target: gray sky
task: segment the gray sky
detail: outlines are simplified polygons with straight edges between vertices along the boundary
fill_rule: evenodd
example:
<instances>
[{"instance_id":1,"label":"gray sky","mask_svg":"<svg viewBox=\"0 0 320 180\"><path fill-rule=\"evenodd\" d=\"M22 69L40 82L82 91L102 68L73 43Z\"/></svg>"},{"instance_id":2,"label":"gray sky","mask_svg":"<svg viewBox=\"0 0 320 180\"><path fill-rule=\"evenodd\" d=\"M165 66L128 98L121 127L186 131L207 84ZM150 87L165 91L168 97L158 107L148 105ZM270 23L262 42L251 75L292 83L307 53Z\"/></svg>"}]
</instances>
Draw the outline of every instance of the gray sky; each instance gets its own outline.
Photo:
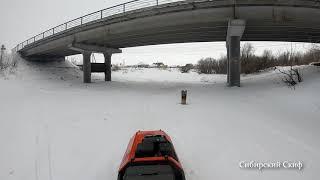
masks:
<instances>
[{"instance_id":1,"label":"gray sky","mask_svg":"<svg viewBox=\"0 0 320 180\"><path fill-rule=\"evenodd\" d=\"M27 39L48 29L67 21L95 11L121 3L129 1L130 0L88 0L84 1L74 0L1 0L0 5L0 15L1 19L0 32L0 44L5 44L8 49L12 48L17 44ZM177 64L194 63L204 57L212 57L217 58L226 53L225 42L211 42L209 43L196 43L176 44L152 46L129 48L123 49L123 54L118 54L113 56L113 63L120 63L124 61L127 64L135 64L141 62L148 63L150 64L157 61L160 61L170 65ZM290 49L292 45L295 50L305 50L309 45L301 43L269 42L253 42L257 54L261 54L264 49L269 49L276 53L283 50ZM98 61L102 61L102 56L97 54L94 58Z\"/></svg>"}]
</instances>

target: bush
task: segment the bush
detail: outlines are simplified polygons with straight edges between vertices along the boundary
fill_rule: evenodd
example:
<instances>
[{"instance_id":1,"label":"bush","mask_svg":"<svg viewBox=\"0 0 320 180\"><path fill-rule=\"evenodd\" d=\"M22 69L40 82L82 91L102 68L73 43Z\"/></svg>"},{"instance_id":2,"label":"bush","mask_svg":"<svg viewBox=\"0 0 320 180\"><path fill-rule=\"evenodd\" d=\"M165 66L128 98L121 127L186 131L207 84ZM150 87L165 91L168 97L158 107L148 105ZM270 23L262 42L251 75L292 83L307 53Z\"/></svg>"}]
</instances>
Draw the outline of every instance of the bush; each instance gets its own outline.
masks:
<instances>
[{"instance_id":1,"label":"bush","mask_svg":"<svg viewBox=\"0 0 320 180\"><path fill-rule=\"evenodd\" d=\"M113 71L117 71L121 70L120 66L118 65L112 65L111 71L112 70Z\"/></svg>"},{"instance_id":2,"label":"bush","mask_svg":"<svg viewBox=\"0 0 320 180\"><path fill-rule=\"evenodd\" d=\"M214 74L212 73L221 74L226 74L227 70L227 58L225 57L223 57L218 60L216 60L212 58L207 58L199 60L197 64L197 70L199 74Z\"/></svg>"},{"instance_id":3,"label":"bush","mask_svg":"<svg viewBox=\"0 0 320 180\"><path fill-rule=\"evenodd\" d=\"M215 66L216 60L212 58L207 58L199 60L197 65L197 69L200 74L213 74L215 70Z\"/></svg>"},{"instance_id":4,"label":"bush","mask_svg":"<svg viewBox=\"0 0 320 180\"><path fill-rule=\"evenodd\" d=\"M259 72L266 69L273 67L280 66L288 66L301 65L305 65L309 64L314 61L320 59L320 48L316 46L314 46L308 51L304 53L298 52L291 52L287 51L280 53L276 56L274 56L270 50L264 50L263 55L259 56L254 55L254 48L249 44L245 44L242 49L241 52L241 72L247 74Z\"/></svg>"},{"instance_id":5,"label":"bush","mask_svg":"<svg viewBox=\"0 0 320 180\"><path fill-rule=\"evenodd\" d=\"M4 54L2 57L2 61L0 63L0 70L11 69L16 68L18 64L18 56L15 54Z\"/></svg>"},{"instance_id":6,"label":"bush","mask_svg":"<svg viewBox=\"0 0 320 180\"><path fill-rule=\"evenodd\" d=\"M223 57L222 57L218 60L216 61L215 66L215 73L218 74L227 74L227 57L225 56Z\"/></svg>"},{"instance_id":7,"label":"bush","mask_svg":"<svg viewBox=\"0 0 320 180\"><path fill-rule=\"evenodd\" d=\"M194 68L193 64L186 64L185 66L179 67L180 72L183 73L187 73Z\"/></svg>"},{"instance_id":8,"label":"bush","mask_svg":"<svg viewBox=\"0 0 320 180\"><path fill-rule=\"evenodd\" d=\"M276 68L280 73L284 75L283 79L281 80L289 87L295 89L295 85L296 85L301 82L303 81L302 76L299 70L294 68L291 65L290 68L288 71L282 70L278 68Z\"/></svg>"},{"instance_id":9,"label":"bush","mask_svg":"<svg viewBox=\"0 0 320 180\"><path fill-rule=\"evenodd\" d=\"M307 65L320 60L320 46L314 45L311 49L304 53L296 52L293 53L288 51L282 52L277 55L273 55L270 50L265 50L261 56L254 55L255 50L253 46L249 43L245 43L241 48L240 54L241 68L241 73L248 74L259 72L263 71L263 70L278 66L286 66L303 65ZM224 56L217 60L212 58L207 58L199 60L197 65L197 69L199 73L207 74L211 74L215 73L220 74L227 74L227 58L228 57Z\"/></svg>"}]
</instances>

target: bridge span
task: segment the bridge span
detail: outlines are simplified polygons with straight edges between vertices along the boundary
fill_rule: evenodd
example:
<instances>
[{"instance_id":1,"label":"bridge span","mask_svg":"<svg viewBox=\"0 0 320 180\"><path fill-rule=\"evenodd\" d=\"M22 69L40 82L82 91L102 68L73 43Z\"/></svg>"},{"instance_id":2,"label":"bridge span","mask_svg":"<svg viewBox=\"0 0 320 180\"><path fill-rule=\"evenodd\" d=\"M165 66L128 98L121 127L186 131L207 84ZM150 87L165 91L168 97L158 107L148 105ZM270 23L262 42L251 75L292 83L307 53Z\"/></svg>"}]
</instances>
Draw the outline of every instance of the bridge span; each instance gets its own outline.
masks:
<instances>
[{"instance_id":1,"label":"bridge span","mask_svg":"<svg viewBox=\"0 0 320 180\"><path fill-rule=\"evenodd\" d=\"M228 56L228 85L233 86L240 86L240 41L278 41L301 42L311 42L316 43L320 41L320 0L189 0L173 2L169 0L135 0L98 11L62 24L37 35L17 45L15 49L22 57L31 60L48 61L52 60L63 59L68 55L83 54L83 79L85 83L91 82L91 66L90 55L94 52L103 53L105 58L103 69L106 81L111 81L111 56L115 53L122 53L121 48L160 44L196 42L226 41L226 48Z\"/></svg>"}]
</instances>

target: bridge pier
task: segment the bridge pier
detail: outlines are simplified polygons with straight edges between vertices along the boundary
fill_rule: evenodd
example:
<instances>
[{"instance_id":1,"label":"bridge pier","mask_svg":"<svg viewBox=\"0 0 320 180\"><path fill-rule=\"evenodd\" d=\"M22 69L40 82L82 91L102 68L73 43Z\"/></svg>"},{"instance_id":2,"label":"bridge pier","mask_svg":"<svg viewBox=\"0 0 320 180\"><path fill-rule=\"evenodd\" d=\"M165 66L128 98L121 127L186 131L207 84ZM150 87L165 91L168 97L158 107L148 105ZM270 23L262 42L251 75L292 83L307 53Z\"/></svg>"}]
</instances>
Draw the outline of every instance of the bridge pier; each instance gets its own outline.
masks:
<instances>
[{"instance_id":1,"label":"bridge pier","mask_svg":"<svg viewBox=\"0 0 320 180\"><path fill-rule=\"evenodd\" d=\"M82 52L83 58L83 82L86 83L91 83L91 56L92 52L88 51L84 51Z\"/></svg>"},{"instance_id":2,"label":"bridge pier","mask_svg":"<svg viewBox=\"0 0 320 180\"><path fill-rule=\"evenodd\" d=\"M229 52L228 55L228 76L228 85L231 86L236 86L240 87L241 62L240 61L240 37L238 36L231 36L228 45Z\"/></svg>"},{"instance_id":3,"label":"bridge pier","mask_svg":"<svg viewBox=\"0 0 320 180\"><path fill-rule=\"evenodd\" d=\"M111 58L112 54L110 53L104 53L104 58L105 70L104 74L105 72L105 81L111 81Z\"/></svg>"},{"instance_id":4,"label":"bridge pier","mask_svg":"<svg viewBox=\"0 0 320 180\"><path fill-rule=\"evenodd\" d=\"M227 82L228 86L236 86L240 87L240 77L241 71L240 50L240 41L245 29L245 21L240 19L231 19L233 20L229 20L227 34L226 46L227 50Z\"/></svg>"},{"instance_id":5,"label":"bridge pier","mask_svg":"<svg viewBox=\"0 0 320 180\"><path fill-rule=\"evenodd\" d=\"M230 52L229 54L229 48L228 43L226 43L227 55L227 84L231 83L230 82L229 69L229 56Z\"/></svg>"},{"instance_id":6,"label":"bridge pier","mask_svg":"<svg viewBox=\"0 0 320 180\"><path fill-rule=\"evenodd\" d=\"M118 53L122 53L122 50L120 49L104 47L105 46L100 46L87 44L77 43L73 43L69 45L68 44L69 49L80 52L83 54L83 82L86 83L90 83L91 81L91 72L104 72L105 74L105 81L111 81L111 58L112 54ZM93 52L102 53L104 54L104 59L105 57L104 63L97 63L91 64L90 57Z\"/></svg>"}]
</instances>

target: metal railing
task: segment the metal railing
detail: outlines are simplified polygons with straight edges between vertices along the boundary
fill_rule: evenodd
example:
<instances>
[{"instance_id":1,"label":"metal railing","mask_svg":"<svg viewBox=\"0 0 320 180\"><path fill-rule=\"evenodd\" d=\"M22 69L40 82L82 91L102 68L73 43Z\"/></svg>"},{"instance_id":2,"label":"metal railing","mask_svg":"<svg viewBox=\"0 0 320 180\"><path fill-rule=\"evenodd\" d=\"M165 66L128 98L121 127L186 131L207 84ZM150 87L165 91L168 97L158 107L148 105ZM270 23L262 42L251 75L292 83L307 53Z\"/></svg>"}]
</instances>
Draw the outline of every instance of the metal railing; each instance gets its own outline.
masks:
<instances>
[{"instance_id":1,"label":"metal railing","mask_svg":"<svg viewBox=\"0 0 320 180\"><path fill-rule=\"evenodd\" d=\"M18 51L22 49L26 46L36 42L43 39L65 31L73 28L81 26L88 23L118 14L124 13L135 10L148 7L156 6L169 3L181 1L182 0L133 0L128 2L120 4L94 12L78 18L72 20L59 25L43 32L30 38L23 42L18 44L13 50Z\"/></svg>"}]
</instances>

